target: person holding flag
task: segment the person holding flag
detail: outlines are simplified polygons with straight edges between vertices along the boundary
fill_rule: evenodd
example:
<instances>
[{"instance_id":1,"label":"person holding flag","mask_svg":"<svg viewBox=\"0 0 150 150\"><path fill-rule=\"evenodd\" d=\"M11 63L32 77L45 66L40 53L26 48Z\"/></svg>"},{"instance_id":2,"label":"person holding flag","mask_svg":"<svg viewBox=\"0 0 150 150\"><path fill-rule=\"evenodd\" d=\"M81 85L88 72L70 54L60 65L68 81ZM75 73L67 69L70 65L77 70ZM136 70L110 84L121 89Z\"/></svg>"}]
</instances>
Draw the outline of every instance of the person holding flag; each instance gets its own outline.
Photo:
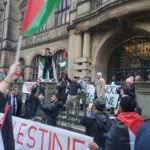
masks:
<instances>
[{"instance_id":1,"label":"person holding flag","mask_svg":"<svg viewBox=\"0 0 150 150\"><path fill-rule=\"evenodd\" d=\"M0 124L0 150L15 150L15 146L13 133L12 122L11 109L11 105L9 101L8 102L5 96L10 85L17 77L17 72L18 74L21 70L21 66L20 63L14 63L10 68L8 74L5 78L0 84L0 112L3 113L4 113L3 119L1 119Z\"/></svg>"}]
</instances>

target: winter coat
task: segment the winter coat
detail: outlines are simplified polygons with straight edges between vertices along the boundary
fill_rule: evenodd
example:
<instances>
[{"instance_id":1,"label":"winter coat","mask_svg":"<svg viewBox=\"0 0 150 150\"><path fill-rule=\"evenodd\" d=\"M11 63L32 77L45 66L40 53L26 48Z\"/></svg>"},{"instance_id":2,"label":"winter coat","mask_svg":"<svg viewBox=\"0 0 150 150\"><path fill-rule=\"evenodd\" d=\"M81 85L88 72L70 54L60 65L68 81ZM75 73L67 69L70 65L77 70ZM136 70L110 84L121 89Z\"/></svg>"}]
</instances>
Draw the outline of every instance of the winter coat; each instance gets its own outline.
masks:
<instances>
[{"instance_id":1,"label":"winter coat","mask_svg":"<svg viewBox=\"0 0 150 150\"><path fill-rule=\"evenodd\" d=\"M134 150L134 146L135 138L137 132L139 128L142 124L143 123L143 119L135 112L126 112L119 114L119 115L115 121L111 128L106 135L105 150Z\"/></svg>"},{"instance_id":2,"label":"winter coat","mask_svg":"<svg viewBox=\"0 0 150 150\"><path fill-rule=\"evenodd\" d=\"M100 144L103 148L104 147L105 141L105 134L110 128L112 124L112 122L106 114L101 112L93 112L89 115L91 116L84 116L81 120L81 124L86 127L86 133L89 137L90 136L94 137L94 141L100 146Z\"/></svg>"},{"instance_id":3,"label":"winter coat","mask_svg":"<svg viewBox=\"0 0 150 150\"><path fill-rule=\"evenodd\" d=\"M56 102L45 103L45 101L41 100L40 103L40 107L43 111L45 115L44 119L48 125L56 126L57 119L59 112L59 104L56 100Z\"/></svg>"},{"instance_id":4,"label":"winter coat","mask_svg":"<svg viewBox=\"0 0 150 150\"><path fill-rule=\"evenodd\" d=\"M60 85L57 86L58 90L58 93L59 99L64 99L62 100L66 99L66 93L67 81L62 81Z\"/></svg>"},{"instance_id":5,"label":"winter coat","mask_svg":"<svg viewBox=\"0 0 150 150\"><path fill-rule=\"evenodd\" d=\"M136 138L135 145L135 150L149 150L150 148L150 120L148 121L147 121L142 125L138 131Z\"/></svg>"},{"instance_id":6,"label":"winter coat","mask_svg":"<svg viewBox=\"0 0 150 150\"><path fill-rule=\"evenodd\" d=\"M38 98L39 94L41 94L45 96L45 91L44 91L44 88L41 85L40 86L33 86L31 91L31 97L35 97ZM38 94L36 95L36 92L37 92L38 88L40 88ZM35 95L36 95L36 96Z\"/></svg>"},{"instance_id":7,"label":"winter coat","mask_svg":"<svg viewBox=\"0 0 150 150\"><path fill-rule=\"evenodd\" d=\"M97 97L105 96L105 80L102 78L100 78L100 79L96 81L96 89Z\"/></svg>"}]
</instances>

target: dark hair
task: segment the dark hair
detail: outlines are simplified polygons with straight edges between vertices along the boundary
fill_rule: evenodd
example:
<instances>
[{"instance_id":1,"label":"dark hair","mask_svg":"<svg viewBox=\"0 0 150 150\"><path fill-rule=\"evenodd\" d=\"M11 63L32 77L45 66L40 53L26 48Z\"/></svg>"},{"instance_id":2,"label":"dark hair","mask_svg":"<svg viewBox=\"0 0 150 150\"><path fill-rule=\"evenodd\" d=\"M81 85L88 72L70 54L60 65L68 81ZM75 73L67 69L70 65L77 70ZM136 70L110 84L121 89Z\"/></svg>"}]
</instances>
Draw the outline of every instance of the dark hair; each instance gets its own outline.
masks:
<instances>
[{"instance_id":1,"label":"dark hair","mask_svg":"<svg viewBox=\"0 0 150 150\"><path fill-rule=\"evenodd\" d=\"M14 88L12 88L11 91L18 91Z\"/></svg>"},{"instance_id":2,"label":"dark hair","mask_svg":"<svg viewBox=\"0 0 150 150\"><path fill-rule=\"evenodd\" d=\"M127 86L128 85L122 85L120 89L121 90L122 89L125 95L129 95L130 90L129 89Z\"/></svg>"},{"instance_id":3,"label":"dark hair","mask_svg":"<svg viewBox=\"0 0 150 150\"><path fill-rule=\"evenodd\" d=\"M134 112L136 107L136 101L132 98L129 96L123 96L122 98L121 96L120 105L120 106L123 112Z\"/></svg>"},{"instance_id":4,"label":"dark hair","mask_svg":"<svg viewBox=\"0 0 150 150\"><path fill-rule=\"evenodd\" d=\"M46 48L44 49L50 51L50 48Z\"/></svg>"},{"instance_id":5,"label":"dark hair","mask_svg":"<svg viewBox=\"0 0 150 150\"><path fill-rule=\"evenodd\" d=\"M52 96L55 95L55 96L58 100L58 94L57 93L53 93Z\"/></svg>"},{"instance_id":6,"label":"dark hair","mask_svg":"<svg viewBox=\"0 0 150 150\"><path fill-rule=\"evenodd\" d=\"M95 100L93 104L97 110L102 111L104 111L105 107L105 104L104 104L97 100Z\"/></svg>"},{"instance_id":7,"label":"dark hair","mask_svg":"<svg viewBox=\"0 0 150 150\"><path fill-rule=\"evenodd\" d=\"M78 79L78 77L76 76L73 77L76 79Z\"/></svg>"}]
</instances>

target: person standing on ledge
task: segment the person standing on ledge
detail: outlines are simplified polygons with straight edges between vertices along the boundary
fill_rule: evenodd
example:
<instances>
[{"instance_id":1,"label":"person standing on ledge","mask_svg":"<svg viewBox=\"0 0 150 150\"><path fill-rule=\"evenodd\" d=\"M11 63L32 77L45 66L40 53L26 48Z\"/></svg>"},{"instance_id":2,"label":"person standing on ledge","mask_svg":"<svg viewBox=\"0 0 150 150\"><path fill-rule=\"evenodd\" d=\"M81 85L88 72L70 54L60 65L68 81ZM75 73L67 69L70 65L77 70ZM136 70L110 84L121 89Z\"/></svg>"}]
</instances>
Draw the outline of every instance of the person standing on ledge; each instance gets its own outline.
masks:
<instances>
[{"instance_id":1,"label":"person standing on ledge","mask_svg":"<svg viewBox=\"0 0 150 150\"><path fill-rule=\"evenodd\" d=\"M53 71L52 58L52 54L49 48L47 48L46 47L45 52L42 57L43 58L41 58L44 65L43 74L43 79L46 79L46 74L48 70L49 73L49 78L50 80L54 78Z\"/></svg>"}]
</instances>

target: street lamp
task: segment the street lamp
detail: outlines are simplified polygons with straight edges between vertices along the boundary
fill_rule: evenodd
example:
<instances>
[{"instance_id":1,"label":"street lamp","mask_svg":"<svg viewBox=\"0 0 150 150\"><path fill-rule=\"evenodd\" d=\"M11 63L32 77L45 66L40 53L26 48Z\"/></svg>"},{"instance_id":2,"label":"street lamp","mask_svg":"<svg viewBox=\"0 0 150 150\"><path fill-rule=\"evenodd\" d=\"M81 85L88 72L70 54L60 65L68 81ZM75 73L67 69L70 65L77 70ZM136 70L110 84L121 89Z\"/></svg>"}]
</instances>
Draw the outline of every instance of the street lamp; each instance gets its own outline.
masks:
<instances>
[{"instance_id":1,"label":"street lamp","mask_svg":"<svg viewBox=\"0 0 150 150\"><path fill-rule=\"evenodd\" d=\"M3 21L2 29L1 42L1 50L3 46L3 41L4 29L5 21L5 17L6 9L7 1L3 1L4 10L3 11L4 15L2 16L4 16Z\"/></svg>"}]
</instances>

